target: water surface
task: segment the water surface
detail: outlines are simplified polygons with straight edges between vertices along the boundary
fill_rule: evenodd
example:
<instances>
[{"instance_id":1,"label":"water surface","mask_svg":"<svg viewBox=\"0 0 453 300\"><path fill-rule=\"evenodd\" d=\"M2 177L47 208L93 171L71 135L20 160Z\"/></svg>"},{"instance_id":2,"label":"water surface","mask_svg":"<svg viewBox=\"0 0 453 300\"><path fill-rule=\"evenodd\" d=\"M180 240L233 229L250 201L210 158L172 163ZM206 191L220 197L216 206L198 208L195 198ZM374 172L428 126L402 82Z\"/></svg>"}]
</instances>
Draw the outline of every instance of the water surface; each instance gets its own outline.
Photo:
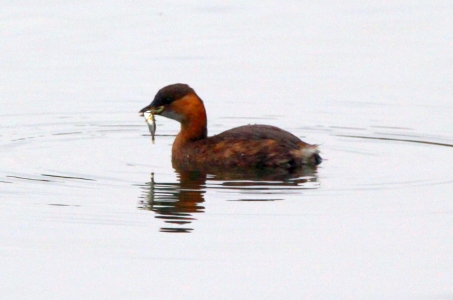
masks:
<instances>
[{"instance_id":1,"label":"water surface","mask_svg":"<svg viewBox=\"0 0 453 300\"><path fill-rule=\"evenodd\" d=\"M0 75L0 125L0 270L3 299L69 299L74 298L154 299L327 299L373 298L378 299L447 299L453 297L453 168L452 43L452 6L440 0L421 5L410 1L308 4L295 1L246 3L226 5L222 2L188 1L183 4L165 0L154 5L102 2L73 4L31 1L0 6ZM284 128L308 142L320 144L324 161L317 169L290 176L278 174L210 174L177 172L171 166L171 146L179 124L159 117L155 144L151 143L147 127L137 111L150 102L159 88L175 82L189 83L206 103L210 135L244 124L269 124Z\"/></svg>"}]
</instances>

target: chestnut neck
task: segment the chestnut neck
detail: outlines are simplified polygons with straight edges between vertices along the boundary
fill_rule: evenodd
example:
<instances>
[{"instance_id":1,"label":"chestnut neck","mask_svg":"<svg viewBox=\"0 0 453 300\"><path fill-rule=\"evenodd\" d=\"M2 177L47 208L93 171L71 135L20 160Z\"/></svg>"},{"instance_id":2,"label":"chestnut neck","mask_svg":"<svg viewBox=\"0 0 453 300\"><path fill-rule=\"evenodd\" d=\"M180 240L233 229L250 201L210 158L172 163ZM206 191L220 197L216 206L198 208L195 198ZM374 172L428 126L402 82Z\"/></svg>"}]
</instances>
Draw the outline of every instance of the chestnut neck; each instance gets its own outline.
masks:
<instances>
[{"instance_id":1,"label":"chestnut neck","mask_svg":"<svg viewBox=\"0 0 453 300\"><path fill-rule=\"evenodd\" d=\"M179 100L179 105L175 109L177 113L183 116L180 121L181 125L181 129L175 140L173 145L173 149L177 149L191 142L203 139L207 137L207 118L205 109L202 100L194 93L184 97L184 99Z\"/></svg>"}]
</instances>

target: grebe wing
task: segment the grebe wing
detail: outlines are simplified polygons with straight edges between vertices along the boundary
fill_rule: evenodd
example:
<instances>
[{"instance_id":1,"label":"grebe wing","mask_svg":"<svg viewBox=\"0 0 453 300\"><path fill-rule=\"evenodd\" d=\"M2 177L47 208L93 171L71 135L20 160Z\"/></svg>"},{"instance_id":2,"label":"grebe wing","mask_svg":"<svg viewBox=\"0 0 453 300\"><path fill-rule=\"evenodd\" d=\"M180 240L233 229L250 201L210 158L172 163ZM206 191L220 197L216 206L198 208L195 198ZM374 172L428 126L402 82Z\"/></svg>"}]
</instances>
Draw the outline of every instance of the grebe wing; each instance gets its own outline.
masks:
<instances>
[{"instance_id":1,"label":"grebe wing","mask_svg":"<svg viewBox=\"0 0 453 300\"><path fill-rule=\"evenodd\" d=\"M301 144L307 144L291 133L274 126L266 125L245 125L243 126L237 127L226 131L212 137L211 138L219 141L224 140L246 140L250 141L267 140L274 140L280 144L286 144L290 148L297 149L301 147Z\"/></svg>"}]
</instances>

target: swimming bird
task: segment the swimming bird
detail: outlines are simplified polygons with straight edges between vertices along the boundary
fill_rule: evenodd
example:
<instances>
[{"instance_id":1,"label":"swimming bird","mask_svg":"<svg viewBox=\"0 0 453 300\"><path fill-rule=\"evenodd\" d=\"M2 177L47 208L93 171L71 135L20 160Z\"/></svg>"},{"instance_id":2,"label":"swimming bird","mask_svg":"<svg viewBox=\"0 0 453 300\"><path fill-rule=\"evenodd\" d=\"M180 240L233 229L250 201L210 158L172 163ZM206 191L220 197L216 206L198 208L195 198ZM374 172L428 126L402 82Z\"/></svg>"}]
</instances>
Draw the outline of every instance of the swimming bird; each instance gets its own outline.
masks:
<instances>
[{"instance_id":1,"label":"swimming bird","mask_svg":"<svg viewBox=\"0 0 453 300\"><path fill-rule=\"evenodd\" d=\"M206 111L202 100L191 87L186 84L179 83L166 86L159 90L150 104L139 111L140 114L149 113L162 116L177 121L181 124L181 128L173 143L172 150L172 163L180 169L206 169L213 168L227 170L231 168L277 168L289 170L307 165L316 166L322 162L317 145L312 145L304 142L294 135L277 127L266 125L246 125L234 128L208 138Z\"/></svg>"}]
</instances>

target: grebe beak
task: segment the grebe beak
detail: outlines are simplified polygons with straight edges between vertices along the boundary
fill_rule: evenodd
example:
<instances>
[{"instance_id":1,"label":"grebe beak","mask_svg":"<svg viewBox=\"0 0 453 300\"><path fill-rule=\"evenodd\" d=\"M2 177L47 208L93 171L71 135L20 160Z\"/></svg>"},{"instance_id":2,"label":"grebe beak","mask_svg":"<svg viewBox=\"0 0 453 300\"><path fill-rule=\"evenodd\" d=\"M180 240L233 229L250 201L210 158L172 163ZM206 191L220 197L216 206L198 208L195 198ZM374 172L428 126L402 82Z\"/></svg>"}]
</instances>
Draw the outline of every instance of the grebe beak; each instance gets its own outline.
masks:
<instances>
[{"instance_id":1,"label":"grebe beak","mask_svg":"<svg viewBox=\"0 0 453 300\"><path fill-rule=\"evenodd\" d=\"M139 111L139 115L142 116L144 116L144 113L147 112L152 113L150 114L156 115L160 114L164 109L164 106L154 107L153 108L150 104L149 106L145 107Z\"/></svg>"}]
</instances>

